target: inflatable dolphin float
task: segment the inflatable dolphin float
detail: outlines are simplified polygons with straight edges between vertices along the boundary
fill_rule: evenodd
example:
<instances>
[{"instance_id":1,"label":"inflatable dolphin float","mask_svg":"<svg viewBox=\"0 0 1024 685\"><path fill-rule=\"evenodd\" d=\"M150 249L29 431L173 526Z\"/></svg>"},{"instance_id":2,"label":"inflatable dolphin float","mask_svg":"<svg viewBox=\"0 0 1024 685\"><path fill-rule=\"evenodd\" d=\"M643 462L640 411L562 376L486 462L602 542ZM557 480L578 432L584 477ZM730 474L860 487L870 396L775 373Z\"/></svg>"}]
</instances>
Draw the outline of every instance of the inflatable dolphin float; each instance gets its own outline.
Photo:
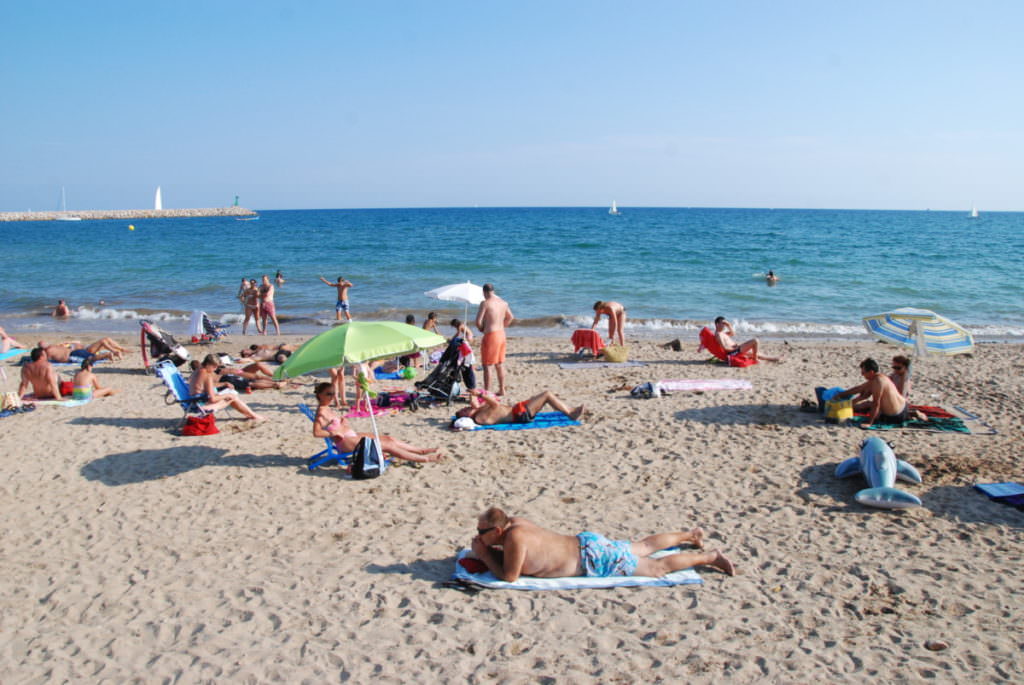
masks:
<instances>
[{"instance_id":1,"label":"inflatable dolphin float","mask_svg":"<svg viewBox=\"0 0 1024 685\"><path fill-rule=\"evenodd\" d=\"M863 474L870 487L859 491L855 497L856 501L865 505L879 508L900 509L921 506L921 501L918 497L893 487L896 479L920 484L922 480L920 474L911 464L896 458L890 445L875 436L862 441L859 456L849 458L838 465L835 474L836 478L844 478L858 473Z\"/></svg>"}]
</instances>

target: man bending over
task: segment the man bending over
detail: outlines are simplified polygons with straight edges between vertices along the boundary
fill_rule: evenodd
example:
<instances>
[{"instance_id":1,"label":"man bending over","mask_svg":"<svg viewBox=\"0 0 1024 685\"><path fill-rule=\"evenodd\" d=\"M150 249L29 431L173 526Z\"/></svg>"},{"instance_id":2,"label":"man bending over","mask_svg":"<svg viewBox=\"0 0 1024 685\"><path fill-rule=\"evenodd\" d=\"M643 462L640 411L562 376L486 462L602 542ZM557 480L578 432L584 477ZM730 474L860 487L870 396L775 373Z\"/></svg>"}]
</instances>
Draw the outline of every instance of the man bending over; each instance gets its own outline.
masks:
<instances>
[{"instance_id":1,"label":"man bending over","mask_svg":"<svg viewBox=\"0 0 1024 685\"><path fill-rule=\"evenodd\" d=\"M505 423L529 423L545 406L549 406L576 421L585 411L584 405L571 409L550 391L545 391L512 406L503 405L494 395L478 390L470 390L470 406L457 411L456 416L460 418L469 417L478 425L491 425Z\"/></svg>"},{"instance_id":2,"label":"man bending over","mask_svg":"<svg viewBox=\"0 0 1024 685\"><path fill-rule=\"evenodd\" d=\"M763 360L777 362L782 360L778 357L771 357L759 353L759 340L755 338L739 344L733 339L735 333L731 324L724 317L720 316L715 319L715 336L721 346L728 356L738 355L751 357L756 362Z\"/></svg>"},{"instance_id":3,"label":"man bending over","mask_svg":"<svg viewBox=\"0 0 1024 685\"><path fill-rule=\"evenodd\" d=\"M876 361L870 357L860 363L860 372L866 382L841 392L835 397L844 398L853 395L870 398L870 407L868 420L861 426L868 429L873 423L894 424L901 425L908 419L908 404L892 380L887 376L879 372L879 367Z\"/></svg>"},{"instance_id":4,"label":"man bending over","mask_svg":"<svg viewBox=\"0 0 1024 685\"><path fill-rule=\"evenodd\" d=\"M733 563L718 550L681 552L655 559L650 556L656 552L685 542L700 550L703 545L703 530L699 527L686 531L655 534L636 542L610 540L596 533L584 532L577 535L566 535L547 530L524 518L510 517L499 508L492 507L478 517L477 534L472 541L472 554L485 563L490 571L502 581L514 582L522 575L544 578L589 576L595 577L630 576L661 577L672 572L701 565L714 567L730 576L735 574Z\"/></svg>"}]
</instances>

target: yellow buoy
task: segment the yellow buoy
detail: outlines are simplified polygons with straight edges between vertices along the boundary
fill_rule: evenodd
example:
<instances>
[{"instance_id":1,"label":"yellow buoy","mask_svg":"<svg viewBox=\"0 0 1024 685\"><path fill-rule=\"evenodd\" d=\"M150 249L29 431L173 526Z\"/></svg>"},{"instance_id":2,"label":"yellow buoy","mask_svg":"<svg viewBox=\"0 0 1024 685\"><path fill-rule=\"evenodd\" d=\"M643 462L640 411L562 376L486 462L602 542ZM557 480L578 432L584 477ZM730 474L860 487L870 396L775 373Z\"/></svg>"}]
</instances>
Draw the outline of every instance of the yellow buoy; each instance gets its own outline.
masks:
<instances>
[{"instance_id":1,"label":"yellow buoy","mask_svg":"<svg viewBox=\"0 0 1024 685\"><path fill-rule=\"evenodd\" d=\"M135 229L134 225L129 225L128 227L130 231L134 231Z\"/></svg>"}]
</instances>

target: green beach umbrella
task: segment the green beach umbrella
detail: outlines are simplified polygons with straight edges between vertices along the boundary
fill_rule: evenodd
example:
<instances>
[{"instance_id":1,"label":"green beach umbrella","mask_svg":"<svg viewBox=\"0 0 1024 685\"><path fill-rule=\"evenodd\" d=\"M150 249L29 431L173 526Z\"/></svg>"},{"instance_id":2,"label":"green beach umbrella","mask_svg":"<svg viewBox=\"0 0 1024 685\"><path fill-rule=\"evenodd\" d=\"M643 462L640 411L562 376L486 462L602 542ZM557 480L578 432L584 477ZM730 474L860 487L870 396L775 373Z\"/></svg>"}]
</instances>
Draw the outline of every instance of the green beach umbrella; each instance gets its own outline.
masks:
<instances>
[{"instance_id":1,"label":"green beach umbrella","mask_svg":"<svg viewBox=\"0 0 1024 685\"><path fill-rule=\"evenodd\" d=\"M408 324L388 321L355 321L340 325L310 339L291 355L277 370L274 375L275 379L291 378L314 371L384 358L388 358L447 343L442 336ZM379 446L379 433L370 399L370 392L363 393L375 437ZM368 391L368 380L361 376L359 381Z\"/></svg>"},{"instance_id":2,"label":"green beach umbrella","mask_svg":"<svg viewBox=\"0 0 1024 685\"><path fill-rule=\"evenodd\" d=\"M435 333L403 323L386 321L354 321L337 326L310 339L291 355L277 370L274 375L275 379L293 378L303 374L319 370L407 354L419 350L445 344L446 339Z\"/></svg>"}]
</instances>

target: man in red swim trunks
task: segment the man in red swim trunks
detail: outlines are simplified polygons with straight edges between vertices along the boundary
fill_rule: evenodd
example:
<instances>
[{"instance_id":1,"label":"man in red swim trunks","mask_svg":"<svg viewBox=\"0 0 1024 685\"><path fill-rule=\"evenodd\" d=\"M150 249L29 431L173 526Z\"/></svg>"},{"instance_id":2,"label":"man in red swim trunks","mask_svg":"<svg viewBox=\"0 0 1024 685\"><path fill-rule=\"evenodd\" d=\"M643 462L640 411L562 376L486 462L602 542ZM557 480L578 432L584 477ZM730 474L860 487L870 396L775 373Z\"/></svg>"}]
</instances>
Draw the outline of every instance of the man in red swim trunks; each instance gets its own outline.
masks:
<instances>
[{"instance_id":1,"label":"man in red swim trunks","mask_svg":"<svg viewBox=\"0 0 1024 685\"><path fill-rule=\"evenodd\" d=\"M457 418L470 417L477 425L491 425L503 423L529 423L546 405L565 414L575 421L583 415L585 409L583 405L571 409L550 391L545 391L510 407L502 404L493 395L473 389L470 400L471 405L456 412Z\"/></svg>"},{"instance_id":2,"label":"man in red swim trunks","mask_svg":"<svg viewBox=\"0 0 1024 685\"><path fill-rule=\"evenodd\" d=\"M476 326L483 334L481 350L481 359L483 367L484 390L491 390L491 368L496 370L498 389L496 394L500 396L505 394L505 377L504 366L506 347L505 328L513 321L514 317L507 302L495 294L493 285L487 282L483 287L484 300L480 305L476 318Z\"/></svg>"}]
</instances>

